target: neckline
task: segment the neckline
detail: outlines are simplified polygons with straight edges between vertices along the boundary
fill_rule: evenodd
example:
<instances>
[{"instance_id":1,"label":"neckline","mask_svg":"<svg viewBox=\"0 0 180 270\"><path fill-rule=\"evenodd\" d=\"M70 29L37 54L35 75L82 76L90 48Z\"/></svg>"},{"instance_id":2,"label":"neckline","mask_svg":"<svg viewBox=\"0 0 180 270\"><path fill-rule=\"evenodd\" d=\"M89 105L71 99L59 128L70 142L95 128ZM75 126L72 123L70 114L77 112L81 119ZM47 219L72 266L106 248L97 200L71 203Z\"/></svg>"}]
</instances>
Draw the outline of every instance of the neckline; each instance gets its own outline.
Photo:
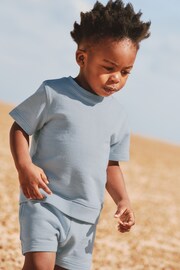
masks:
<instances>
[{"instance_id":1,"label":"neckline","mask_svg":"<svg viewBox=\"0 0 180 270\"><path fill-rule=\"evenodd\" d=\"M74 87L73 87L77 94L85 99L90 103L94 103L92 104L98 103L103 101L104 97L100 96L97 95L83 88L70 76L68 77L71 82L72 83Z\"/></svg>"}]
</instances>

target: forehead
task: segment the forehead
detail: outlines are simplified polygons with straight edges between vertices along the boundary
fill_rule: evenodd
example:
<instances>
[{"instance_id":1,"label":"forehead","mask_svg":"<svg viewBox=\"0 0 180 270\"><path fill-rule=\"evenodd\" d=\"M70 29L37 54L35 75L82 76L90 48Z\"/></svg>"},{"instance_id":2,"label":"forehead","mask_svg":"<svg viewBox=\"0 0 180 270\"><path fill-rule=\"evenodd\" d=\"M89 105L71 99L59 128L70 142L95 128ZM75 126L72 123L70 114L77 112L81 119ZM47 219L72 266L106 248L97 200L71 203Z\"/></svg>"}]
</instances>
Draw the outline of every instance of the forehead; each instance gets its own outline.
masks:
<instances>
[{"instance_id":1,"label":"forehead","mask_svg":"<svg viewBox=\"0 0 180 270\"><path fill-rule=\"evenodd\" d=\"M87 52L91 57L95 57L102 60L108 60L113 61L119 63L123 61L124 62L128 64L126 65L132 65L135 59L137 52L137 45L135 44L129 39L117 40L119 41L109 39L105 39L96 44L92 43Z\"/></svg>"}]
</instances>

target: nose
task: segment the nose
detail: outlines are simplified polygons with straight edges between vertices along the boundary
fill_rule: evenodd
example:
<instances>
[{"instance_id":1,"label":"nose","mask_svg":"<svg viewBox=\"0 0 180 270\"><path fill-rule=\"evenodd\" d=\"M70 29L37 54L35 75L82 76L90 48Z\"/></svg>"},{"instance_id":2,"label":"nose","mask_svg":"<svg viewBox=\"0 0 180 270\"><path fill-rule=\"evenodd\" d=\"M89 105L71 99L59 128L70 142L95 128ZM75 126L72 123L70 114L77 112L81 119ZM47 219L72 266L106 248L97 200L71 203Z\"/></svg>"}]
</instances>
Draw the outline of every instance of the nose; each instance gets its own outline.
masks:
<instances>
[{"instance_id":1,"label":"nose","mask_svg":"<svg viewBox=\"0 0 180 270\"><path fill-rule=\"evenodd\" d=\"M119 83L120 81L120 73L113 73L115 74L111 74L111 76L109 78L109 82L115 84Z\"/></svg>"}]
</instances>

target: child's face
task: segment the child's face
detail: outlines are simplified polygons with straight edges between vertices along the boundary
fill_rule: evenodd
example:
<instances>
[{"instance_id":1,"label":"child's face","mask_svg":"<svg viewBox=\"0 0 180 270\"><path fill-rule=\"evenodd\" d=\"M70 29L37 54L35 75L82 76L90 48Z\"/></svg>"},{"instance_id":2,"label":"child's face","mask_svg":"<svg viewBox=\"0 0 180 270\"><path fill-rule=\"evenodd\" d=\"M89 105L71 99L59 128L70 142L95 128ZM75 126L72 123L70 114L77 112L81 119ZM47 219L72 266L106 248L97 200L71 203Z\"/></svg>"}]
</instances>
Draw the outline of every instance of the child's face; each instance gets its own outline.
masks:
<instances>
[{"instance_id":1,"label":"child's face","mask_svg":"<svg viewBox=\"0 0 180 270\"><path fill-rule=\"evenodd\" d=\"M92 92L98 95L103 97L111 95L116 92L123 88L126 82L135 60L137 52L137 48L131 40L127 39L119 41L114 41L107 39L97 44L93 44L90 48L88 48L81 46L77 51L76 56L77 62L80 67L80 72L77 78L77 80L81 86L87 90Z\"/></svg>"}]
</instances>

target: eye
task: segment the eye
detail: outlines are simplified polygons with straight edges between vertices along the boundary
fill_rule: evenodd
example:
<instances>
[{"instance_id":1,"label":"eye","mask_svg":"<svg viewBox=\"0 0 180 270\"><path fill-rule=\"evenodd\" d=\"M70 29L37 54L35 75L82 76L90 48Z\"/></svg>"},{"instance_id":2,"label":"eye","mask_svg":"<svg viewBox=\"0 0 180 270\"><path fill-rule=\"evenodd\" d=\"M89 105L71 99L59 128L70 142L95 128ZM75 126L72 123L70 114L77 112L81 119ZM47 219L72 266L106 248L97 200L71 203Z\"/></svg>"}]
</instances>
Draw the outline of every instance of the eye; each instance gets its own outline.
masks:
<instances>
[{"instance_id":1,"label":"eye","mask_svg":"<svg viewBox=\"0 0 180 270\"><path fill-rule=\"evenodd\" d=\"M103 66L103 67L106 71L110 72L114 70L114 67L107 66Z\"/></svg>"},{"instance_id":2,"label":"eye","mask_svg":"<svg viewBox=\"0 0 180 270\"><path fill-rule=\"evenodd\" d=\"M121 74L125 76L130 74L130 71L126 70L122 70L121 73Z\"/></svg>"}]
</instances>

